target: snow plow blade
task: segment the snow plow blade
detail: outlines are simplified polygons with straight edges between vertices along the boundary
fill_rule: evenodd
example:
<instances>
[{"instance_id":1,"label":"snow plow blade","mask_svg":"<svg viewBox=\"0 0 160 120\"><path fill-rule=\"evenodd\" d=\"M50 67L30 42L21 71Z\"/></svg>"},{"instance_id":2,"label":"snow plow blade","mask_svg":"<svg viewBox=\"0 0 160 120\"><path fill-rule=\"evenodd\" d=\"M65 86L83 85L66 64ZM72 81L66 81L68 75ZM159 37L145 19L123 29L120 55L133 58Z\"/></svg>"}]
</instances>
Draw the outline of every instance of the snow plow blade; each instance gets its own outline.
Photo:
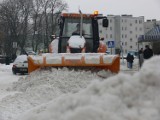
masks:
<instances>
[{"instance_id":1,"label":"snow plow blade","mask_svg":"<svg viewBox=\"0 0 160 120\"><path fill-rule=\"evenodd\" d=\"M108 55L104 53L45 53L47 54L37 55L29 55L28 58L28 71L30 74L33 70L34 71L39 68L48 67L95 67L99 69L102 69L109 70L114 73L118 73L120 69L120 59L119 55Z\"/></svg>"}]
</instances>

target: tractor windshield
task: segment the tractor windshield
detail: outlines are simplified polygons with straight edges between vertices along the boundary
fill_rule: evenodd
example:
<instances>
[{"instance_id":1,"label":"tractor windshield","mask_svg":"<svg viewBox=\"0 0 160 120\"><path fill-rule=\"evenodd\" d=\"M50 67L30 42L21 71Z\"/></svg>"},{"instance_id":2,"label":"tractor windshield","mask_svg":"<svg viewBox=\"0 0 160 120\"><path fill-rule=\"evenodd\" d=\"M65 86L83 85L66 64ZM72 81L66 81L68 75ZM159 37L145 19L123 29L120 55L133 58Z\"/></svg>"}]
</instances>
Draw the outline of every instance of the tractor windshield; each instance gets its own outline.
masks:
<instances>
[{"instance_id":1,"label":"tractor windshield","mask_svg":"<svg viewBox=\"0 0 160 120\"><path fill-rule=\"evenodd\" d=\"M61 36L61 40L60 47L61 48L60 52L64 52L65 54L66 50L67 42L69 38L73 35L74 35L73 33L78 29L78 25L77 27L78 23L80 26L80 19L78 16L77 18L71 17L67 17L69 18L65 18L64 22L63 31ZM83 27L82 34L86 41L86 52L92 52L93 50L93 36L92 23L92 19L90 18L83 18Z\"/></svg>"},{"instance_id":2,"label":"tractor windshield","mask_svg":"<svg viewBox=\"0 0 160 120\"><path fill-rule=\"evenodd\" d=\"M65 21L64 25L63 34L62 36L65 37L71 37L73 33L77 30L77 25L80 24L80 18L66 18ZM93 33L92 28L92 24L91 19L87 18L83 18L83 32L82 32L84 37L87 38L92 38L92 31Z\"/></svg>"}]
</instances>

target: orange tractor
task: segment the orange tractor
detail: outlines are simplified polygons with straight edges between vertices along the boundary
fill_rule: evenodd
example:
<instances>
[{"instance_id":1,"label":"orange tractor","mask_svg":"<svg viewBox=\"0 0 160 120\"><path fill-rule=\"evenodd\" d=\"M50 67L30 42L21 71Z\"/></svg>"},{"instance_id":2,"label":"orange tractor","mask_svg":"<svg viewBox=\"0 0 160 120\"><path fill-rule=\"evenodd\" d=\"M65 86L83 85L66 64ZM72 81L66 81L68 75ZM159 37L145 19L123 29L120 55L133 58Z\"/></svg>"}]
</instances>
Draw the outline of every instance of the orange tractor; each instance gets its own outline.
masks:
<instances>
[{"instance_id":1,"label":"orange tractor","mask_svg":"<svg viewBox=\"0 0 160 120\"><path fill-rule=\"evenodd\" d=\"M28 71L29 73L39 68L44 67L75 67L88 68L93 67L97 69L101 69L110 70L111 72L118 73L120 69L120 59L119 55L108 55L105 53L106 49L100 52L98 52L100 48L99 49L100 45L99 28L98 20L102 20L102 26L104 27L108 27L108 20L106 16L102 16L101 14L93 14L71 13L63 13L60 18L59 21L60 33L58 37L59 38L56 38L57 42L55 46L55 44L51 45L50 46L51 53L45 53L41 55L29 55L28 58ZM53 47L57 47L56 51L53 50Z\"/></svg>"}]
</instances>

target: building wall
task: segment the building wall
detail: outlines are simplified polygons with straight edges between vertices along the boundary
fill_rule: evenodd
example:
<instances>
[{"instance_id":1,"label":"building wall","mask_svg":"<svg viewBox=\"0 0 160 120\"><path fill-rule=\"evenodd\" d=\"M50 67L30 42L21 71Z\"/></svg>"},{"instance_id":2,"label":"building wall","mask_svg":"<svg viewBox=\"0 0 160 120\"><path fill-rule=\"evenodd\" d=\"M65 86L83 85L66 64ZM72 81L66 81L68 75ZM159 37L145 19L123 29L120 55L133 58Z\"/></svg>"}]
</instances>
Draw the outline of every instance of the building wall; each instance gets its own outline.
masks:
<instances>
[{"instance_id":1,"label":"building wall","mask_svg":"<svg viewBox=\"0 0 160 120\"><path fill-rule=\"evenodd\" d=\"M144 22L144 33L146 33L151 30L151 29L155 27L155 25L160 25L160 21L155 20L157 19L154 19L150 20L146 20L146 22Z\"/></svg>"},{"instance_id":2,"label":"building wall","mask_svg":"<svg viewBox=\"0 0 160 120\"><path fill-rule=\"evenodd\" d=\"M144 17L138 17L126 16L122 16L121 19L121 29L122 27L121 32L121 42L124 52L125 53L126 53L131 50L138 51L138 39L139 35L143 35L144 33Z\"/></svg>"},{"instance_id":3,"label":"building wall","mask_svg":"<svg viewBox=\"0 0 160 120\"><path fill-rule=\"evenodd\" d=\"M139 17L134 17L131 15L121 15L123 16L115 15L107 15L109 22L109 27L107 29L100 26L99 28L100 32L100 36L104 36L106 43L111 40L115 42L115 46L112 51L115 53L117 52L117 50L122 48L124 52L125 53L126 53L131 50L138 51L138 39L139 35L143 35L144 33L144 18L143 16Z\"/></svg>"}]
</instances>

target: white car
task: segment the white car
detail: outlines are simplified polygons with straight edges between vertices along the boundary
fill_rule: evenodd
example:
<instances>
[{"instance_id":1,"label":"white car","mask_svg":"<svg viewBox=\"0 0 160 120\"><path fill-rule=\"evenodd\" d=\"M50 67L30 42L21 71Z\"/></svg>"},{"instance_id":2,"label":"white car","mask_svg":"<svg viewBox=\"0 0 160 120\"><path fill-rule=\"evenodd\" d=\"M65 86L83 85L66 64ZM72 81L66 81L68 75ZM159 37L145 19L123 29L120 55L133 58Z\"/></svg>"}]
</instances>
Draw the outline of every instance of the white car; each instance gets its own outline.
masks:
<instances>
[{"instance_id":1,"label":"white car","mask_svg":"<svg viewBox=\"0 0 160 120\"><path fill-rule=\"evenodd\" d=\"M29 55L35 55L37 54L33 51L27 51L25 52Z\"/></svg>"},{"instance_id":2,"label":"white car","mask_svg":"<svg viewBox=\"0 0 160 120\"><path fill-rule=\"evenodd\" d=\"M28 73L28 66L27 55L21 55L17 56L17 57L13 63L12 70L13 74L22 73L20 74Z\"/></svg>"}]
</instances>

